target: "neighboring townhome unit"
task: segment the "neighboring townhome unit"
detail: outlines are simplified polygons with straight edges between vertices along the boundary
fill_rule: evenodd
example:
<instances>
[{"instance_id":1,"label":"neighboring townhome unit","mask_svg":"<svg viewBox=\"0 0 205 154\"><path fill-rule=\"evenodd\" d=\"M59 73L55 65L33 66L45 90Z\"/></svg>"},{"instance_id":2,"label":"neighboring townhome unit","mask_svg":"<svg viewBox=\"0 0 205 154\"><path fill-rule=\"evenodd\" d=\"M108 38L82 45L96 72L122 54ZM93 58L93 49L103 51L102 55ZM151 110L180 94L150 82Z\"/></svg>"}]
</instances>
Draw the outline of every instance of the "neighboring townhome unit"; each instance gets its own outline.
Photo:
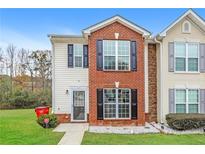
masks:
<instances>
[{"instance_id":1,"label":"neighboring townhome unit","mask_svg":"<svg viewBox=\"0 0 205 154\"><path fill-rule=\"evenodd\" d=\"M159 65L158 78L161 82L158 82L158 121L164 123L166 122L165 118L166 114L171 113L205 113L205 21L192 10L190 9L169 26L157 36L158 48L158 61Z\"/></svg>"},{"instance_id":2,"label":"neighboring townhome unit","mask_svg":"<svg viewBox=\"0 0 205 154\"><path fill-rule=\"evenodd\" d=\"M150 37L151 33L143 28L133 23L122 17L117 15L87 28L82 31L82 36L56 35L49 35L52 45L52 54L53 58L52 67L53 78L52 87L52 110L58 117L61 122L89 122L90 125L145 125L145 120L150 121L157 121L157 114L156 110L157 104L157 93L155 93L149 102L148 91L149 86L148 79L148 58L153 56L148 56L148 51L149 49L155 53L155 46L147 43ZM150 78L152 85L156 89L157 84L156 82L157 78L154 76ZM153 71L156 72L156 65L154 65ZM153 113L149 113L149 111L153 111Z\"/></svg>"}]
</instances>

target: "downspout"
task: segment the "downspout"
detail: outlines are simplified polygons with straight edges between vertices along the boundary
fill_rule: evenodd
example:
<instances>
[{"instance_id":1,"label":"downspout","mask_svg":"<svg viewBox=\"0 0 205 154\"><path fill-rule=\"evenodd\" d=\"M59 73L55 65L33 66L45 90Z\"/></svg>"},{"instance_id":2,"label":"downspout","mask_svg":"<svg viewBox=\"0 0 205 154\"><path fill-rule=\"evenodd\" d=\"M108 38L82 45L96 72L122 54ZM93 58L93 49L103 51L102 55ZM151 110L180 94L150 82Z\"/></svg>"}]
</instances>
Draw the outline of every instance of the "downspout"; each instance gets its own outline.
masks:
<instances>
[{"instance_id":1,"label":"downspout","mask_svg":"<svg viewBox=\"0 0 205 154\"><path fill-rule=\"evenodd\" d=\"M55 60L54 51L54 44L51 39L53 37L49 36L50 42L51 40L52 47L51 51L51 55L52 61L51 59L52 63L51 67L52 71L52 113L55 113L55 83L54 85L55 79L55 68L54 70L55 66L54 61Z\"/></svg>"},{"instance_id":2,"label":"downspout","mask_svg":"<svg viewBox=\"0 0 205 154\"><path fill-rule=\"evenodd\" d=\"M162 78L163 80L162 65L162 56L163 58L162 53L163 49L162 45L162 42L157 40L156 37L154 39L157 44L158 42L160 46L159 51L160 49L159 53L160 51L160 123L163 123L163 100L162 102L163 96L163 92L162 87L163 89L163 83Z\"/></svg>"}]
</instances>

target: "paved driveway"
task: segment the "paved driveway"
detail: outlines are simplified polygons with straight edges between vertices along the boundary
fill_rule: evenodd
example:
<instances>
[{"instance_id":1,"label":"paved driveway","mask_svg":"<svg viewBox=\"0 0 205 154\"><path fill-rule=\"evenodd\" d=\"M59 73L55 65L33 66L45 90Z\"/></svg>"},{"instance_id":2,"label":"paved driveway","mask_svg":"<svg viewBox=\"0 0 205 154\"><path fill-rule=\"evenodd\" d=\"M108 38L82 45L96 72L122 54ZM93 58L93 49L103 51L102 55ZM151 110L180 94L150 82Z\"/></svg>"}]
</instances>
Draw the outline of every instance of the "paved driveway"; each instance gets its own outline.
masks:
<instances>
[{"instance_id":1,"label":"paved driveway","mask_svg":"<svg viewBox=\"0 0 205 154\"><path fill-rule=\"evenodd\" d=\"M56 127L53 131L56 132L65 132L65 134L58 144L59 145L80 145L82 141L83 137L85 131L88 130L88 123L63 123L65 124L61 124Z\"/></svg>"}]
</instances>

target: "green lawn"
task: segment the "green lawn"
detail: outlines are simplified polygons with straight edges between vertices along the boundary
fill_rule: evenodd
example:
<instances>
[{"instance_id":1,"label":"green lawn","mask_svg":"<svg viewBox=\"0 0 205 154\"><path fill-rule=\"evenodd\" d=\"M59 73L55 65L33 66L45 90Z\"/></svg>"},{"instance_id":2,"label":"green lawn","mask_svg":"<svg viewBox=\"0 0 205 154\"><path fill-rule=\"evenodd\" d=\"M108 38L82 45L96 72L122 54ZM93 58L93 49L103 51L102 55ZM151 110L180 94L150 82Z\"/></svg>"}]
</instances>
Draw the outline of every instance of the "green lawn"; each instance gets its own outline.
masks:
<instances>
[{"instance_id":1,"label":"green lawn","mask_svg":"<svg viewBox=\"0 0 205 154\"><path fill-rule=\"evenodd\" d=\"M176 144L185 145L201 145L199 144L205 145L205 135L175 135L155 134L147 134L133 135L129 135L109 134L104 134L92 133L86 132L83 139L82 144L87 145L172 145Z\"/></svg>"},{"instance_id":2,"label":"green lawn","mask_svg":"<svg viewBox=\"0 0 205 154\"><path fill-rule=\"evenodd\" d=\"M41 127L41 126L37 124L34 109L24 109L20 110L0 110L0 145L12 145L16 144L21 145L37 145L42 144L47 145L54 144L54 145L58 143L62 137L64 133L57 133L52 132L52 129L45 129Z\"/></svg>"}]
</instances>

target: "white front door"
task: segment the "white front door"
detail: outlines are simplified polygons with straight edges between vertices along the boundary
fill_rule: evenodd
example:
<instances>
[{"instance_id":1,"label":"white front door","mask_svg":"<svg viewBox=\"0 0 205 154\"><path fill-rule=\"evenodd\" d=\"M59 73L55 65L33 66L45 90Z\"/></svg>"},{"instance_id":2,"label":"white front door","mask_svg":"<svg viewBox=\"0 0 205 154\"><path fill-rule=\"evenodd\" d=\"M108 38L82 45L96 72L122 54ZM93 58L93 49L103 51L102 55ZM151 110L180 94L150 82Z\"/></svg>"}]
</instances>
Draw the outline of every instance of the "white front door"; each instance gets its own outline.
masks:
<instances>
[{"instance_id":1,"label":"white front door","mask_svg":"<svg viewBox=\"0 0 205 154\"><path fill-rule=\"evenodd\" d=\"M73 95L72 98L73 96L72 109L72 121L86 121L86 117L87 119L86 114L86 92L83 90L77 89L79 90L75 89L77 90L73 90L72 95Z\"/></svg>"}]
</instances>

